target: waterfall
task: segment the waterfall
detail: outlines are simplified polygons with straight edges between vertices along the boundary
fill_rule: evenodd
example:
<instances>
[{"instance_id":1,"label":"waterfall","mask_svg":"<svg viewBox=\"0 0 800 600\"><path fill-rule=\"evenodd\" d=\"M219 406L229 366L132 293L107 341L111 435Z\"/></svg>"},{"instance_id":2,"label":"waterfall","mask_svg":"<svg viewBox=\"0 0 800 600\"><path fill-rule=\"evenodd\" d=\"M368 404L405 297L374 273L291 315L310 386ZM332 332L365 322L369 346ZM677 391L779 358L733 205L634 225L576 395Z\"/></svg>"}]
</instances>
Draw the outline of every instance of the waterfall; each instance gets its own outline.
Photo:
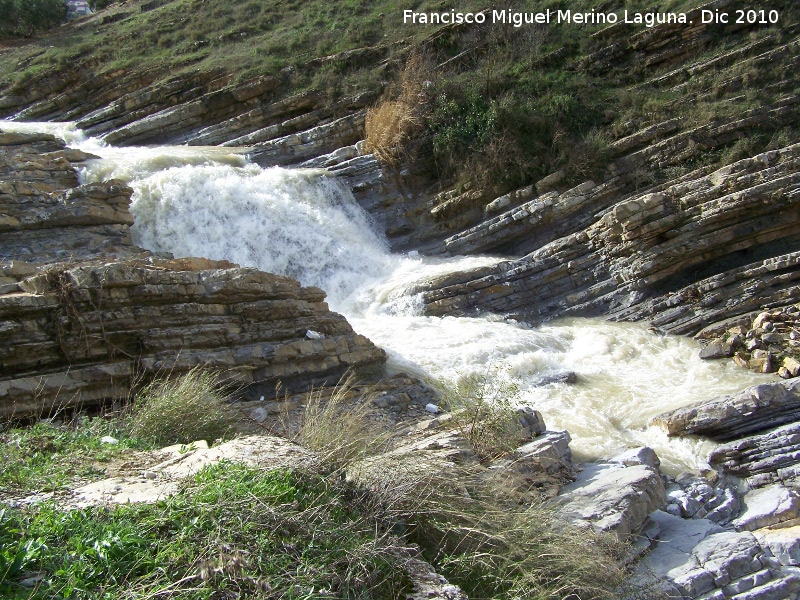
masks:
<instances>
[{"instance_id":1,"label":"waterfall","mask_svg":"<svg viewBox=\"0 0 800 600\"><path fill-rule=\"evenodd\" d=\"M391 367L448 385L461 376L477 374L504 380L517 390L515 400L541 410L550 429L569 429L574 453L583 459L609 456L634 445L654 446L668 472L702 468L713 443L694 440L668 440L662 431L646 427L650 418L662 412L771 379L736 367L730 361L709 362L698 359L698 343L683 337L658 337L639 324L618 324L595 319L566 319L534 328L493 315L470 318L421 316L414 290L420 282L441 274L497 263L493 257L459 257L443 259L395 255L346 187L325 171L264 168L249 163L241 150L213 147L112 148L86 138L66 125L47 124L48 129L88 152L101 156L80 172L83 181L121 179L133 187L134 242L153 251L226 260L297 278L301 283L325 289L331 307L345 315L356 330L387 350ZM567 371L577 373L576 384L542 383L543 378Z\"/></svg>"}]
</instances>

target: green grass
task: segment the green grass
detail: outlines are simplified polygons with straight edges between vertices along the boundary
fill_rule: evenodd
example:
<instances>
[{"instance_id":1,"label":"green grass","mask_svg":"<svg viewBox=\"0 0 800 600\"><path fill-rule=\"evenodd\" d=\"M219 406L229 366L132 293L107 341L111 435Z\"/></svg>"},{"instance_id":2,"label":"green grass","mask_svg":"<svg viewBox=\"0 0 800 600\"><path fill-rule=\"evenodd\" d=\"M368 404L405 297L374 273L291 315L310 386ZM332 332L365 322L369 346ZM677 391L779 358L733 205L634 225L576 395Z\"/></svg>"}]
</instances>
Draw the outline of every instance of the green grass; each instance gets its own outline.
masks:
<instances>
[{"instance_id":1,"label":"green grass","mask_svg":"<svg viewBox=\"0 0 800 600\"><path fill-rule=\"evenodd\" d=\"M401 567L405 552L394 537L359 511L358 503L351 501L352 491L346 484L312 474L287 471L259 471L228 463L205 468L187 483L181 493L159 504L88 508L66 512L45 504L24 512L9 509L0 514L0 561L0 593L6 598L151 598L155 597L210 598L246 597L261 598L398 598L408 585ZM41 583L33 590L21 587L18 582L37 573Z\"/></svg>"},{"instance_id":2,"label":"green grass","mask_svg":"<svg viewBox=\"0 0 800 600\"><path fill-rule=\"evenodd\" d=\"M389 439L373 428L366 406L352 403L346 379L326 403L320 393L310 395L296 438L319 453L314 469L258 469L228 462L208 466L184 482L178 494L154 504L105 505L73 510L60 509L56 499L16 509L0 506L0 597L19 599L138 599L168 597L215 600L234 597L303 599L332 598L364 600L402 598L410 590L409 559L421 554L472 598L559 600L573 594L585 600L625 598L624 543L563 523L555 509L545 504L520 504L520 490L472 468L428 462L411 455L383 454ZM84 479L103 476L95 461L113 459L127 448L142 447L125 429L129 421L92 419L61 427L47 423L6 432L5 477L13 482L10 492L61 489ZM503 402L510 388L489 391L481 381L471 381L459 392L471 423L464 435L478 435L487 458L500 452L517 415ZM154 386L173 394L198 377L191 375L175 381L158 383ZM118 446L103 446L98 439L112 433L121 440ZM491 393L504 409L492 412L487 407ZM194 404L182 402L181 411Z\"/></svg>"},{"instance_id":3,"label":"green grass","mask_svg":"<svg viewBox=\"0 0 800 600\"><path fill-rule=\"evenodd\" d=\"M387 0L340 0L336 2L287 0L265 3L248 0L170 0L143 14L138 3L114 5L85 20L59 28L24 45L5 49L0 65L0 87L24 93L37 79L59 70L78 68L90 59L97 74L123 69L156 72L159 79L185 72L219 70L230 74L234 82L264 75L277 76L283 83L267 102L312 89L330 102L367 90L384 93L388 101L402 97L403 68L409 56L423 54L432 70L424 76L435 84L423 115L406 106L422 122L409 146L431 150L435 160L427 165L429 174L447 185L469 184L489 197L529 184L557 170L565 170L564 186L604 178L610 157L608 142L660 121L676 117L688 126L703 125L773 101L777 96L798 92L795 85L778 91L767 84L794 78L793 72L776 60L767 66L742 63L696 75L680 90L635 87L680 65L671 64L655 69L629 61L597 74L578 68L581 59L604 45L590 36L604 25L556 25L518 28L497 26L468 28L429 39L438 27L402 25L403 9L426 12L486 8L478 2ZM790 2L778 2L783 30L772 27L751 32L725 35L698 49L696 55L683 59L684 64L715 56L770 34L788 40L787 28L800 17L800 10ZM385 59L343 62L308 68L311 60L351 49L383 46ZM613 5L595 0L583 0L568 4L572 11L647 10L653 7L647 0L631 0ZM553 0L519 0L506 8L529 12L566 6ZM685 11L701 4L695 0L666 0L657 7L662 11ZM741 79L746 98L728 102L739 90L724 87L731 76ZM731 154L718 153L715 165L745 149L739 148ZM436 66L458 55L461 59L442 68ZM124 19L103 24L102 19L124 15Z\"/></svg>"},{"instance_id":4,"label":"green grass","mask_svg":"<svg viewBox=\"0 0 800 600\"><path fill-rule=\"evenodd\" d=\"M3 465L0 475L0 494L18 496L38 492L51 492L58 491L88 480L102 478L104 474L104 465L115 459L123 458L133 450L144 450L152 447L146 442L129 436L117 422L98 418L93 418L62 424L55 422L41 422L31 427L10 428L0 433L0 461ZM118 444L101 443L101 438L109 435L119 440Z\"/></svg>"},{"instance_id":5,"label":"green grass","mask_svg":"<svg viewBox=\"0 0 800 600\"><path fill-rule=\"evenodd\" d=\"M132 436L149 440L155 445L184 444L199 440L206 440L209 444L232 433L238 416L228 407L228 391L214 372L195 368L189 372L174 379L163 379L152 382L137 393L127 415L125 426Z\"/></svg>"}]
</instances>

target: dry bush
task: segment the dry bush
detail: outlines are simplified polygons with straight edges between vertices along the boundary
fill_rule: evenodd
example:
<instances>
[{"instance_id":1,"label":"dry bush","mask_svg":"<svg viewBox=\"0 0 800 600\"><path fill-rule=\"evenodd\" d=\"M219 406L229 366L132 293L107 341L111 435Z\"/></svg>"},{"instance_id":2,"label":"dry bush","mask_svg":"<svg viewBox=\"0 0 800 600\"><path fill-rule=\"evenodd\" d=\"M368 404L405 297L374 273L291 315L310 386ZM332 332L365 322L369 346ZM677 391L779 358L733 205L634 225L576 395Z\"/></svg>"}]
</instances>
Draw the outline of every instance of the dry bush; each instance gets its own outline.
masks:
<instances>
[{"instance_id":1,"label":"dry bush","mask_svg":"<svg viewBox=\"0 0 800 600\"><path fill-rule=\"evenodd\" d=\"M420 53L414 53L409 58L400 77L399 86L400 91L396 99L387 99L367 111L365 129L366 149L374 154L381 161L388 164L397 164L403 156L409 143L424 126L425 118L429 107L431 82L430 67L427 60Z\"/></svg>"},{"instance_id":2,"label":"dry bush","mask_svg":"<svg viewBox=\"0 0 800 600\"><path fill-rule=\"evenodd\" d=\"M639 597L635 588L626 589L628 547L610 534L599 534L588 528L580 528L561 519L557 506L546 502L521 504L515 490L496 478L487 478L479 466L436 461L406 453L389 454L362 462L347 472L357 484L370 492L359 500L368 514L405 532L408 540L418 545L427 559L452 582L464 588L470 597L503 599L520 598L559 600L566 598L605 600Z\"/></svg>"}]
</instances>

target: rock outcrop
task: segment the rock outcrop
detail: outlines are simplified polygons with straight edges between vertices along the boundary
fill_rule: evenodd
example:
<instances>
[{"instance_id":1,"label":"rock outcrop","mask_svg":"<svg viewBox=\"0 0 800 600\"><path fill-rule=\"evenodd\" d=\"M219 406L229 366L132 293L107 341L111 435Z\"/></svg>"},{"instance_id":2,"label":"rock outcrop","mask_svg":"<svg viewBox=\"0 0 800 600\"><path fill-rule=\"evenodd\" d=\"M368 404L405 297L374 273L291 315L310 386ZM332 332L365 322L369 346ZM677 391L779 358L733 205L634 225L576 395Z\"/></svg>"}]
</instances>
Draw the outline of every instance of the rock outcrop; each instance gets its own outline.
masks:
<instances>
[{"instance_id":1,"label":"rock outcrop","mask_svg":"<svg viewBox=\"0 0 800 600\"><path fill-rule=\"evenodd\" d=\"M800 598L800 572L796 552L799 541L796 525L800 519L800 488L797 478L800 461L800 417L797 413L799 378L780 382L755 386L735 395L719 397L659 416L654 421L672 435L695 434L729 441L716 447L709 456L709 464L718 471L707 473L705 478L684 476L668 487L667 513L652 516L661 527L660 542L639 566L642 578L647 570L660 581L659 587L671 598Z\"/></svg>"},{"instance_id":2,"label":"rock outcrop","mask_svg":"<svg viewBox=\"0 0 800 600\"><path fill-rule=\"evenodd\" d=\"M650 423L663 427L670 436L691 434L704 436L719 441L726 441L764 430L800 419L800 377L782 382L754 386L734 395L727 395L677 409L654 418Z\"/></svg>"},{"instance_id":3,"label":"rock outcrop","mask_svg":"<svg viewBox=\"0 0 800 600\"><path fill-rule=\"evenodd\" d=\"M91 157L65 148L63 143L45 135L0 134L0 169L5 177L0 185L0 349L0 417L42 414L57 408L125 397L136 380L179 374L199 365L213 369L238 382L246 399L297 393L316 385L335 384L346 370L382 364L385 353L352 329L343 317L328 310L323 290L302 287L294 280L221 261L156 256L131 244L130 227L134 220L128 211L132 190L118 182L79 185L74 166Z\"/></svg>"},{"instance_id":4,"label":"rock outcrop","mask_svg":"<svg viewBox=\"0 0 800 600\"><path fill-rule=\"evenodd\" d=\"M590 226L549 243L522 258L501 263L495 267L429 284L422 295L428 315L463 314L475 310L487 310L534 322L553 315L611 313L622 319L632 318L635 311L628 309L684 279L687 272L697 273L705 269L728 271L731 279L742 273L734 264L735 253L768 244L790 248L797 238L797 210L795 190L800 180L797 170L800 144L737 162L707 175L696 173L659 191L652 191L619 201ZM798 272L791 253L763 275L748 281L760 304L790 300L796 292ZM710 289L697 287L694 298L682 299L701 307L708 306L701 319L696 319L693 333L709 322L752 311L754 305L741 298L734 302ZM663 313L661 320L652 315L652 322L662 328L680 309L666 300L649 302L654 313ZM510 222L524 219L538 223L539 217L523 207L507 217ZM724 311L712 312L716 303L724 304ZM585 202L586 193L571 196Z\"/></svg>"},{"instance_id":5,"label":"rock outcrop","mask_svg":"<svg viewBox=\"0 0 800 600\"><path fill-rule=\"evenodd\" d=\"M322 290L302 287L293 279L208 261L152 259L148 261L122 261L66 267L54 267L19 282L19 291L0 295L3 375L0 379L1 415L47 412L55 407L121 397L138 373L147 377L181 373L199 365L235 376L248 398L276 395L277 385L291 394L315 384L335 384L347 369L383 363L384 353L365 338L354 333L344 318L328 310ZM321 334L319 339L308 339L308 330Z\"/></svg>"}]
</instances>

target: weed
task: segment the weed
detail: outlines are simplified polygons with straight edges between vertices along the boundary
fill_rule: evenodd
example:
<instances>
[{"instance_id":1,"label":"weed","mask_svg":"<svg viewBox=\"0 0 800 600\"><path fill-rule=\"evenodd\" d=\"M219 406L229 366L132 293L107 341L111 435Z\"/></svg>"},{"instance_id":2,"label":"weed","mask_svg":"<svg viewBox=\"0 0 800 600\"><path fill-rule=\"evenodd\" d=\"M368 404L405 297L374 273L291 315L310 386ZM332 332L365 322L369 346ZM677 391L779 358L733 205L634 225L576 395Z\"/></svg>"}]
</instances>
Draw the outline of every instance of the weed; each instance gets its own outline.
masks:
<instances>
[{"instance_id":1,"label":"weed","mask_svg":"<svg viewBox=\"0 0 800 600\"><path fill-rule=\"evenodd\" d=\"M126 421L131 435L161 444L186 443L202 439L212 442L230 433L236 418L228 406L225 390L215 373L197 367L177 378L158 380L144 387L136 396Z\"/></svg>"}]
</instances>

